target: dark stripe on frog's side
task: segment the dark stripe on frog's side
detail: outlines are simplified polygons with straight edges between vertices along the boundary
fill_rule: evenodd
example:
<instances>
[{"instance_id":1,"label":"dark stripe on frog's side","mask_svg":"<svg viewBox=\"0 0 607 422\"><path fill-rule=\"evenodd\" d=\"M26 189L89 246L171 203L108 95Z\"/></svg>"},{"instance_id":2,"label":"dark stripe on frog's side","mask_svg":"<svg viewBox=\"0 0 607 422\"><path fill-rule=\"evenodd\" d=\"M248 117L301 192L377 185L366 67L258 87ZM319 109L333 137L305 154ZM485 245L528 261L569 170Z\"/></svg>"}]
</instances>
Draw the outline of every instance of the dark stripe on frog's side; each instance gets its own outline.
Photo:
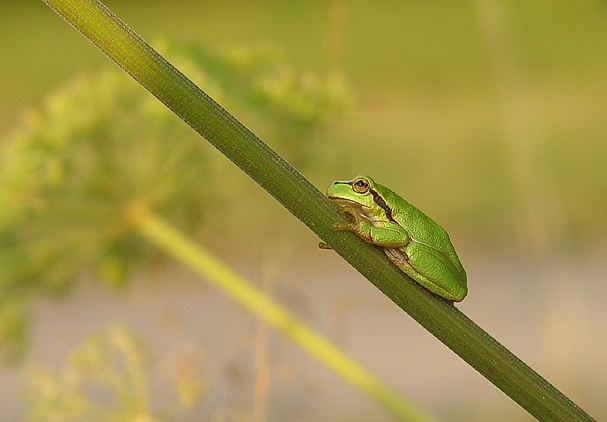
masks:
<instances>
[{"instance_id":1,"label":"dark stripe on frog's side","mask_svg":"<svg viewBox=\"0 0 607 422\"><path fill-rule=\"evenodd\" d=\"M375 190L371 189L370 188L370 193L372 194L374 202L385 211L386 216L388 220L394 223L398 223L397 222L393 217L391 208L387 205L385 201Z\"/></svg>"}]
</instances>

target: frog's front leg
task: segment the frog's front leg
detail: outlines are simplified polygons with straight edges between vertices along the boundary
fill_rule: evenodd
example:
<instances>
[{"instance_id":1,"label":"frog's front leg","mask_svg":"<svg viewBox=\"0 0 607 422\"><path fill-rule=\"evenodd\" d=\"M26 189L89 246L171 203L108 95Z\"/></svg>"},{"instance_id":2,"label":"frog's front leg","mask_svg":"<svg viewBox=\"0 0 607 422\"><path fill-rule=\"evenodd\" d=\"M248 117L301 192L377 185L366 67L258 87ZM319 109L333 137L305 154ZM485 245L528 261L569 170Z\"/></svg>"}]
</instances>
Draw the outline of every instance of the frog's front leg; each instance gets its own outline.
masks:
<instances>
[{"instance_id":1,"label":"frog's front leg","mask_svg":"<svg viewBox=\"0 0 607 422\"><path fill-rule=\"evenodd\" d=\"M368 243L387 248L397 248L405 246L409 243L409 235L400 225L390 222L377 222L374 224L366 220L362 220L352 223L336 223L332 226L334 230L343 230L352 231Z\"/></svg>"}]
</instances>

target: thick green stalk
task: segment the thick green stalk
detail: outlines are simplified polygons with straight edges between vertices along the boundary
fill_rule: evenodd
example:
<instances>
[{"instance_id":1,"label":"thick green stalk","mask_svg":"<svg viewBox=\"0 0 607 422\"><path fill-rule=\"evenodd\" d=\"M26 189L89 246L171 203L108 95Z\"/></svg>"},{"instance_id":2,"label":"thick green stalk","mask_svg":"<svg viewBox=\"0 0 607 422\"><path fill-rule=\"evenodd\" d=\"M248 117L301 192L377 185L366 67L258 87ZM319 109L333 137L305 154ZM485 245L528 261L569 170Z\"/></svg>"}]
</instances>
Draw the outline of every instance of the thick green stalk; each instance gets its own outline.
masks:
<instances>
[{"instance_id":1,"label":"thick green stalk","mask_svg":"<svg viewBox=\"0 0 607 422\"><path fill-rule=\"evenodd\" d=\"M132 213L131 219L142 235L180 261L189 266L252 312L264 319L270 325L288 337L310 354L348 382L357 387L404 421L419 422L431 422L435 420L419 411L408 403L394 391L384 385L370 373L325 339L292 315L218 260L212 255L184 236L165 222L142 207Z\"/></svg>"},{"instance_id":2,"label":"thick green stalk","mask_svg":"<svg viewBox=\"0 0 607 422\"><path fill-rule=\"evenodd\" d=\"M335 233L331 227L337 221L343 221L325 196L291 166L192 82L175 68L100 2L93 0L43 0L168 107L251 177L391 299L424 327L494 384L538 419L549 421L589 421L593 419L559 391L450 304L432 294L408 278L387 260L379 250L366 244L352 233Z\"/></svg>"}]
</instances>

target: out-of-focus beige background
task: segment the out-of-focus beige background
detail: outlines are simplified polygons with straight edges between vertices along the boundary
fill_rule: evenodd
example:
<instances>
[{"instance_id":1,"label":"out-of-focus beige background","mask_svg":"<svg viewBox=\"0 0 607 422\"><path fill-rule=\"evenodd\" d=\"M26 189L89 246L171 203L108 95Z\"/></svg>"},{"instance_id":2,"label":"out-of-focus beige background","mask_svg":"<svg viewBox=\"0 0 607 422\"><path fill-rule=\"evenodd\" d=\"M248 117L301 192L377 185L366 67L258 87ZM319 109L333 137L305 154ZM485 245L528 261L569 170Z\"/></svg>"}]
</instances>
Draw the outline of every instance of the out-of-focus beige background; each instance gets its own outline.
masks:
<instances>
[{"instance_id":1,"label":"out-of-focus beige background","mask_svg":"<svg viewBox=\"0 0 607 422\"><path fill-rule=\"evenodd\" d=\"M225 2L108 1L104 2L146 40L164 35L199 40L211 46L265 43L277 47L292 66L313 72L341 72L357 99L350 114L337 125L331 150L341 158L339 165L317 169L308 176L322 190L333 180L366 172L422 209L448 230L468 273L470 294L459 308L598 420L607 418L607 259L607 3L598 1L545 1L507 2L502 0L373 2L339 0L305 2L270 1ZM276 298L423 409L448 421L529 421L530 416L425 331L333 253L317 249L317 239L277 207L286 228L279 241L255 243L246 227L225 241L213 238L214 252L248 278L259 283L271 272ZM169 382L173 367L193 363L204 374L208 390L198 407L171 420L248 420L256 376L254 360L257 320L189 272L179 267L161 272L153 284L137 283L121 294L88 281L79 284L71 296L60 301L41 299L34 304L31 321L31 347L24 365L16 369L0 368L0 420L22 420L28 409L22 398L28 363L60 367L88 334L118 320L126 323L147 343L152 363L153 392L159 407L170 406ZM0 139L10 136L25 109L37 107L49 93L78 73L108 67L108 59L41 2L3 1L0 5ZM270 385L266 402L269 421L391 420L391 416L276 333L268 339Z\"/></svg>"}]
</instances>

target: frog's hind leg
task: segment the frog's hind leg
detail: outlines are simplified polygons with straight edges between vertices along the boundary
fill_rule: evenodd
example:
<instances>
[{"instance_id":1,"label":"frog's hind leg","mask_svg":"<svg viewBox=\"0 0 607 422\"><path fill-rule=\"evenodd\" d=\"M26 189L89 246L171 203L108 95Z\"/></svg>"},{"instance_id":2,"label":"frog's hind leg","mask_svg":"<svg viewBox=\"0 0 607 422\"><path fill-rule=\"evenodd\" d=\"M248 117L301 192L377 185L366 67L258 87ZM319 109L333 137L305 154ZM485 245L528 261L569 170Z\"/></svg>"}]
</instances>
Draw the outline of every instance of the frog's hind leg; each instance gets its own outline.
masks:
<instances>
[{"instance_id":1,"label":"frog's hind leg","mask_svg":"<svg viewBox=\"0 0 607 422\"><path fill-rule=\"evenodd\" d=\"M384 248L383 250L389 259L398 267L404 271L404 267L409 266L408 258L404 252L397 248Z\"/></svg>"},{"instance_id":2,"label":"frog's hind leg","mask_svg":"<svg viewBox=\"0 0 607 422\"><path fill-rule=\"evenodd\" d=\"M410 243L407 247L406 251L394 248L385 248L384 251L390 260L409 276L432 292L450 301L461 301L465 296L467 291L458 279L456 270L446 257L439 252L425 245L416 243Z\"/></svg>"},{"instance_id":3,"label":"frog's hind leg","mask_svg":"<svg viewBox=\"0 0 607 422\"><path fill-rule=\"evenodd\" d=\"M384 248L384 251L387 256L395 265L409 276L419 283L425 286L430 282L428 280L414 268L411 265L409 261L409 257L406 252L398 248Z\"/></svg>"}]
</instances>

